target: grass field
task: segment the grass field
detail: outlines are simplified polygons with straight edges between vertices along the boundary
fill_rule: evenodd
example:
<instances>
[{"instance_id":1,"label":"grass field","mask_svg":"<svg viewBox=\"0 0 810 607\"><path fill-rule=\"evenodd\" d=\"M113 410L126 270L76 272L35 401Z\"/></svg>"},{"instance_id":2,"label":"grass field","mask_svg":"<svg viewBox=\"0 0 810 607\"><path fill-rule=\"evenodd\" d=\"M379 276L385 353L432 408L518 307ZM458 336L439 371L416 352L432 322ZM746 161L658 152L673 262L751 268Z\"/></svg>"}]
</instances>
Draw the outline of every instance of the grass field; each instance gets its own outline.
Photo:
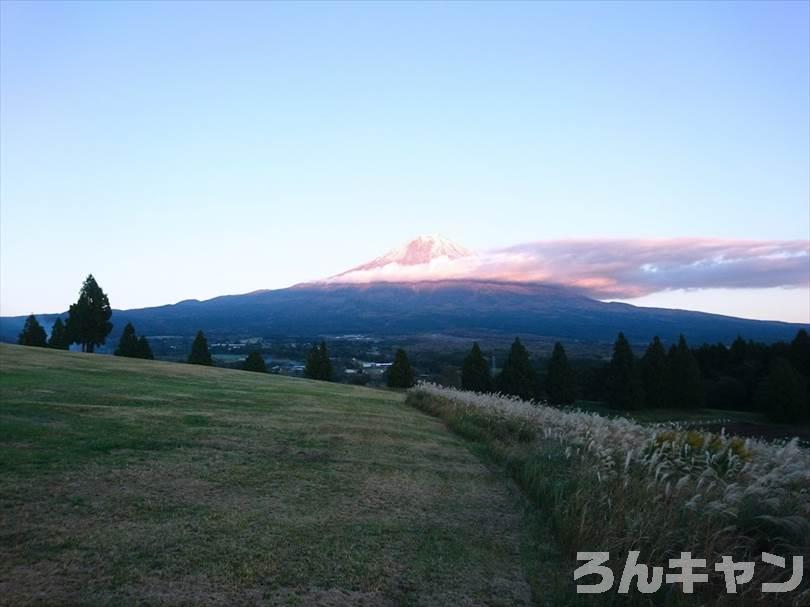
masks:
<instances>
[{"instance_id":1,"label":"grass field","mask_svg":"<svg viewBox=\"0 0 810 607\"><path fill-rule=\"evenodd\" d=\"M538 531L526 532L522 496L505 477L489 468L438 420L405 405L402 394L237 371L0 345L0 603L9 605L234 604L409 605L528 604L539 595L527 554L537 554L525 538L537 541Z\"/></svg>"}]
</instances>

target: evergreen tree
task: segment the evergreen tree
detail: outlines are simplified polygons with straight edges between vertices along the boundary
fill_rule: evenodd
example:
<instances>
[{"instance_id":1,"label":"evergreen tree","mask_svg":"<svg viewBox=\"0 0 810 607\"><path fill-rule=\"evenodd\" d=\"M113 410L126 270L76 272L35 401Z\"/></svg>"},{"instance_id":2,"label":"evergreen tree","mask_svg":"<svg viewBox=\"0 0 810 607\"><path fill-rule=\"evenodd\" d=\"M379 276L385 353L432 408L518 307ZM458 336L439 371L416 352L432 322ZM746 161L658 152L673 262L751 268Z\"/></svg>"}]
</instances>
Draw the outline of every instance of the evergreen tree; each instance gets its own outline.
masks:
<instances>
[{"instance_id":1,"label":"evergreen tree","mask_svg":"<svg viewBox=\"0 0 810 607\"><path fill-rule=\"evenodd\" d=\"M267 366L259 350L253 350L248 355L243 365L243 370L256 372L267 373Z\"/></svg>"},{"instance_id":2,"label":"evergreen tree","mask_svg":"<svg viewBox=\"0 0 810 607\"><path fill-rule=\"evenodd\" d=\"M671 349L669 357L670 377L670 384L669 391L672 406L683 408L700 408L703 404L703 392L700 371L696 358L688 347L684 336L680 335L678 346Z\"/></svg>"},{"instance_id":3,"label":"evergreen tree","mask_svg":"<svg viewBox=\"0 0 810 607\"><path fill-rule=\"evenodd\" d=\"M396 351L393 363L389 368L387 374L387 386L394 388L409 388L413 386L415 382L415 375L407 356L404 350L400 348Z\"/></svg>"},{"instance_id":4,"label":"evergreen tree","mask_svg":"<svg viewBox=\"0 0 810 607\"><path fill-rule=\"evenodd\" d=\"M57 317L52 328L51 335L48 343L48 347L56 349L69 350L70 340L66 327L61 318Z\"/></svg>"},{"instance_id":5,"label":"evergreen tree","mask_svg":"<svg viewBox=\"0 0 810 607\"><path fill-rule=\"evenodd\" d=\"M670 401L670 390L669 363L667 354L658 336L655 337L648 347L641 361L643 387L646 407L659 408L666 407Z\"/></svg>"},{"instance_id":6,"label":"evergreen tree","mask_svg":"<svg viewBox=\"0 0 810 607\"><path fill-rule=\"evenodd\" d=\"M498 377L497 386L499 391L505 394L513 395L525 400L532 400L536 397L537 379L535 371L531 364L528 352L517 337L513 343L501 372Z\"/></svg>"},{"instance_id":7,"label":"evergreen tree","mask_svg":"<svg viewBox=\"0 0 810 607\"><path fill-rule=\"evenodd\" d=\"M112 311L108 298L91 274L85 280L80 291L78 301L70 306L67 326L71 340L82 345L82 351L93 352L96 345L102 345L112 329L112 325L109 321Z\"/></svg>"},{"instance_id":8,"label":"evergreen tree","mask_svg":"<svg viewBox=\"0 0 810 607\"><path fill-rule=\"evenodd\" d=\"M795 369L810 379L810 336L805 329L800 329L790 344L789 354L791 361Z\"/></svg>"},{"instance_id":9,"label":"evergreen tree","mask_svg":"<svg viewBox=\"0 0 810 607\"><path fill-rule=\"evenodd\" d=\"M788 360L777 356L771 362L767 376L758 386L755 396L755 402L761 410L771 419L778 422L799 422L810 418L810 407L808 407L807 386L804 379Z\"/></svg>"},{"instance_id":10,"label":"evergreen tree","mask_svg":"<svg viewBox=\"0 0 810 607\"><path fill-rule=\"evenodd\" d=\"M551 403L568 405L573 403L576 397L575 378L564 349L560 342L556 342L549 362L545 385L546 392Z\"/></svg>"},{"instance_id":11,"label":"evergreen tree","mask_svg":"<svg viewBox=\"0 0 810 607\"><path fill-rule=\"evenodd\" d=\"M145 336L141 336L138 340L137 357L142 359L153 360L154 356L152 352L150 344Z\"/></svg>"},{"instance_id":12,"label":"evergreen tree","mask_svg":"<svg viewBox=\"0 0 810 607\"><path fill-rule=\"evenodd\" d=\"M471 350L463 362L461 378L462 389L477 392L490 392L492 385L492 380L489 366L477 342L474 342Z\"/></svg>"},{"instance_id":13,"label":"evergreen tree","mask_svg":"<svg viewBox=\"0 0 810 607\"><path fill-rule=\"evenodd\" d=\"M199 330L192 344L191 352L188 358L188 363L194 364L212 366L212 359L208 347L207 341L202 330Z\"/></svg>"},{"instance_id":14,"label":"evergreen tree","mask_svg":"<svg viewBox=\"0 0 810 607\"><path fill-rule=\"evenodd\" d=\"M131 323L127 323L121 336L118 346L114 352L114 355L119 356L137 358L139 354L139 344L134 327Z\"/></svg>"},{"instance_id":15,"label":"evergreen tree","mask_svg":"<svg viewBox=\"0 0 810 607\"><path fill-rule=\"evenodd\" d=\"M304 377L311 379L319 379L320 371L320 351L318 346L313 344L307 358L304 370Z\"/></svg>"},{"instance_id":16,"label":"evergreen tree","mask_svg":"<svg viewBox=\"0 0 810 607\"><path fill-rule=\"evenodd\" d=\"M333 373L331 362L329 358L326 342L323 339L319 345L313 345L308 356L304 371L305 378L326 381L331 381Z\"/></svg>"},{"instance_id":17,"label":"evergreen tree","mask_svg":"<svg viewBox=\"0 0 810 607\"><path fill-rule=\"evenodd\" d=\"M332 381L333 377L333 368L328 354L326 342L322 340L319 348L320 374L319 380L328 381Z\"/></svg>"},{"instance_id":18,"label":"evergreen tree","mask_svg":"<svg viewBox=\"0 0 810 607\"><path fill-rule=\"evenodd\" d=\"M729 356L730 362L734 365L741 365L745 360L748 353L748 345L742 337L739 334L733 342L729 350Z\"/></svg>"},{"instance_id":19,"label":"evergreen tree","mask_svg":"<svg viewBox=\"0 0 810 607\"><path fill-rule=\"evenodd\" d=\"M621 409L641 409L644 404L644 395L638 366L631 348L623 333L620 332L614 346L613 355L609 365L607 381L607 394L609 405L614 408Z\"/></svg>"},{"instance_id":20,"label":"evergreen tree","mask_svg":"<svg viewBox=\"0 0 810 607\"><path fill-rule=\"evenodd\" d=\"M23 330L18 337L18 344L28 346L47 347L47 335L44 329L32 313L26 319Z\"/></svg>"}]
</instances>

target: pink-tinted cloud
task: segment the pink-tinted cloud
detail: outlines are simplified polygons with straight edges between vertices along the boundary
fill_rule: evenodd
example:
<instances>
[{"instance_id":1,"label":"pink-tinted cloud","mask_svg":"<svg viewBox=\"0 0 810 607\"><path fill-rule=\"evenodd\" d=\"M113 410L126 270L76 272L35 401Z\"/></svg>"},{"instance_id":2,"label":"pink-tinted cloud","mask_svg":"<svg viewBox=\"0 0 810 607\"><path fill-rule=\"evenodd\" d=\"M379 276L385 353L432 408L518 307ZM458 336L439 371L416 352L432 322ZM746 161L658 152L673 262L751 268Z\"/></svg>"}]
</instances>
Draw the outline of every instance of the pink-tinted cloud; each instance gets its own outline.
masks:
<instances>
[{"instance_id":1,"label":"pink-tinted cloud","mask_svg":"<svg viewBox=\"0 0 810 607\"><path fill-rule=\"evenodd\" d=\"M407 281L453 279L490 279L550 283L571 286L600 299L638 297L661 291L677 289L800 287L810 287L810 241L752 241L697 238L674 239L582 239L533 242L453 259L443 256L418 265L389 264L367 270L352 271L334 279L340 282Z\"/></svg>"}]
</instances>

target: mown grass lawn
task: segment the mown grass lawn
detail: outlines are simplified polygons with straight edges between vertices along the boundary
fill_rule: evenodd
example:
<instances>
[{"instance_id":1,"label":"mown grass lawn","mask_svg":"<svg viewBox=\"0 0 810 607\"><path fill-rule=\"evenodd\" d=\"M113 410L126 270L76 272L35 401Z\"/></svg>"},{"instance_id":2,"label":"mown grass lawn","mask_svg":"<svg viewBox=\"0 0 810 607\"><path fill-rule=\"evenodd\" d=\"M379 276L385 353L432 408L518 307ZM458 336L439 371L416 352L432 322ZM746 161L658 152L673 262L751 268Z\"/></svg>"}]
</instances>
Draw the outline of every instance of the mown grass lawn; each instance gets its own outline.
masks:
<instances>
[{"instance_id":1,"label":"mown grass lawn","mask_svg":"<svg viewBox=\"0 0 810 607\"><path fill-rule=\"evenodd\" d=\"M230 370L0 345L0 604L118 605L137 604L511 605L532 603L532 592L527 581L526 536L521 496L504 476L492 471L438 421L404 404L403 394Z\"/></svg>"}]
</instances>

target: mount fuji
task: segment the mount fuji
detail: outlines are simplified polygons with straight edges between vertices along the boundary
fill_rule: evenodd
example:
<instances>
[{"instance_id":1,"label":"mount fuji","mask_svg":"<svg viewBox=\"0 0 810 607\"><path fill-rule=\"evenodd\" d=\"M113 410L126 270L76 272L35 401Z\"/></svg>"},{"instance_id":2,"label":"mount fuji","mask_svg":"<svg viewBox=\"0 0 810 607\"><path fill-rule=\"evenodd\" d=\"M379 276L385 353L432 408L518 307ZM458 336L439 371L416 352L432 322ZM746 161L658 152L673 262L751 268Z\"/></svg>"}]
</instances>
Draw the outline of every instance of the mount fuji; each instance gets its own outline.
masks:
<instances>
[{"instance_id":1,"label":"mount fuji","mask_svg":"<svg viewBox=\"0 0 810 607\"><path fill-rule=\"evenodd\" d=\"M476 252L438 236L421 236L369 262L323 280L285 288L216 297L205 301L187 300L173 305L113 311L114 332L108 339L115 340L127 322L132 322L140 334L190 336L200 329L215 338L296 336L307 338L348 334L391 336L441 335L474 338L521 336L598 343L612 342L620 330L637 343L647 342L654 334L669 342L683 333L691 343L731 341L738 335L767 342L791 339L802 324L752 320L692 311L639 307L624 303L608 303L592 298L572 287L475 275L480 266ZM15 341L26 317L0 317L0 340ZM61 314L44 314L37 317L47 325Z\"/></svg>"}]
</instances>

